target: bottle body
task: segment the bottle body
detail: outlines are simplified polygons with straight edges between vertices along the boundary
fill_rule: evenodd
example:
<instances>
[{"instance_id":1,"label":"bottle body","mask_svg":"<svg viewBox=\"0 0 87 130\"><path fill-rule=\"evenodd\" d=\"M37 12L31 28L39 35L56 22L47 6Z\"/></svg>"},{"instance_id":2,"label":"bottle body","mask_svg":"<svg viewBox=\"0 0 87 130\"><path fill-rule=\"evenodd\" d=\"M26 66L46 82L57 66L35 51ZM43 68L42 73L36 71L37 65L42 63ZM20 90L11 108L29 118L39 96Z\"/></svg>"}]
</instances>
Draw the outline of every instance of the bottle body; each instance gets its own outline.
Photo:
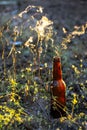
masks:
<instances>
[{"instance_id":1,"label":"bottle body","mask_svg":"<svg viewBox=\"0 0 87 130\"><path fill-rule=\"evenodd\" d=\"M53 118L58 118L66 115L65 110L64 112L64 108L66 104L66 99L65 95L66 91L66 85L62 78L62 72L61 67L60 58L56 58L55 60L54 58L53 69L53 83L51 87L51 108L50 113Z\"/></svg>"}]
</instances>

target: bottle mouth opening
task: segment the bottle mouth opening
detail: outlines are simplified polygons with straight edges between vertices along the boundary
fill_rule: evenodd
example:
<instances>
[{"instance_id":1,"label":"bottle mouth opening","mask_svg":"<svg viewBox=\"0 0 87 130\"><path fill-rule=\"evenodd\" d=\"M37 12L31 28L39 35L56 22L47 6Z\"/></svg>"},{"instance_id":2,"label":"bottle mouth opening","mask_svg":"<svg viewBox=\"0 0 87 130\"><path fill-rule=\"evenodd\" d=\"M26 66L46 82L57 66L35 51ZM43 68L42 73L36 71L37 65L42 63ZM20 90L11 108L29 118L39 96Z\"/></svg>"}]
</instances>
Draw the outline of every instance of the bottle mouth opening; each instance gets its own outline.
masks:
<instances>
[{"instance_id":1,"label":"bottle mouth opening","mask_svg":"<svg viewBox=\"0 0 87 130\"><path fill-rule=\"evenodd\" d=\"M60 62L61 61L60 57L54 57L53 61L56 62Z\"/></svg>"}]
</instances>

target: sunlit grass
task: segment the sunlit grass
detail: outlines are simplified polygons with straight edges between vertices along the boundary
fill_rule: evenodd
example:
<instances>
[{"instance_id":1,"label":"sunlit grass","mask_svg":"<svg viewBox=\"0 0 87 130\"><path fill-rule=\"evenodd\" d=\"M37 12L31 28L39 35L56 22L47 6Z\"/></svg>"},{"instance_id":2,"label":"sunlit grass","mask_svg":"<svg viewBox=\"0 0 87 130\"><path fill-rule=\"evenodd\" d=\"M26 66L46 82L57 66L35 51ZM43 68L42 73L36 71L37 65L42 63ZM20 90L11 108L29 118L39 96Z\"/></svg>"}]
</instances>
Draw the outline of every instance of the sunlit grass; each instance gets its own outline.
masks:
<instances>
[{"instance_id":1,"label":"sunlit grass","mask_svg":"<svg viewBox=\"0 0 87 130\"><path fill-rule=\"evenodd\" d=\"M1 48L0 59L2 63L0 70L0 98L0 127L2 130L6 129L10 130L15 129L12 127L18 128L20 125L19 129L27 127L38 124L38 128L42 125L49 126L50 130L55 127L59 120L62 123L66 122L68 126L73 124L77 125L79 129L83 126L86 119L87 118L83 110L79 110L81 107L80 101L82 103L83 107L87 107L85 100L86 92L86 88L87 80L83 79L85 74L86 76L87 72L83 65L84 61L83 61L82 57L78 58L81 53L77 47L70 43L74 39L78 36L84 35L87 27L87 24L83 25L80 27L75 26L73 31L69 35L65 28L63 28L63 32L67 35L63 39L61 43L55 43L55 31L53 27L53 22L49 20L45 15L40 20L36 20L33 16L25 22L29 25L26 28L24 23L16 25L13 24L15 20L21 21L23 18L23 14L27 14L28 8L23 12L21 13L6 24L7 28L1 27L0 32L0 44ZM55 120L53 125L49 115L50 107L50 94L46 88L46 84L49 87L52 80L52 60L54 56L59 56L62 58L63 76L66 82L67 86L67 90L66 95L68 100L66 108L63 109L67 112L67 117L63 117L56 121ZM17 46L14 44L10 44L11 41L13 43L19 41L17 40L22 40L23 44L21 46ZM38 11L42 12L42 8L38 7ZM34 21L34 26L30 26L32 21ZM71 48L69 48L69 43L71 44ZM80 51L81 49L81 44L77 43L80 45ZM77 91L76 87L80 88ZM9 62L13 62L10 65ZM82 118L83 122L80 121ZM85 112L85 108L84 109Z\"/></svg>"}]
</instances>

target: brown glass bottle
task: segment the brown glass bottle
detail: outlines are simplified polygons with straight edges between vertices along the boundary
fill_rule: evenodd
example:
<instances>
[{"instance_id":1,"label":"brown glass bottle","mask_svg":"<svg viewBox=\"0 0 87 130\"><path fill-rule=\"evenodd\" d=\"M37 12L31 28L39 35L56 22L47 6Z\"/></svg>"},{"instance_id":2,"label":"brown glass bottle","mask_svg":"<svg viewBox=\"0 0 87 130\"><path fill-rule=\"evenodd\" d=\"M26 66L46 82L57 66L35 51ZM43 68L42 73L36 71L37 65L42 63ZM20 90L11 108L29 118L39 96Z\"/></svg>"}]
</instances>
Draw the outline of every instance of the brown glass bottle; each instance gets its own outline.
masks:
<instances>
[{"instance_id":1,"label":"brown glass bottle","mask_svg":"<svg viewBox=\"0 0 87 130\"><path fill-rule=\"evenodd\" d=\"M59 57L55 57L53 61L53 82L51 88L51 108L50 113L53 118L58 118L64 116L66 116L66 114L64 110L64 108L66 104L66 96L65 98L66 85L62 78L62 77L61 62Z\"/></svg>"}]
</instances>

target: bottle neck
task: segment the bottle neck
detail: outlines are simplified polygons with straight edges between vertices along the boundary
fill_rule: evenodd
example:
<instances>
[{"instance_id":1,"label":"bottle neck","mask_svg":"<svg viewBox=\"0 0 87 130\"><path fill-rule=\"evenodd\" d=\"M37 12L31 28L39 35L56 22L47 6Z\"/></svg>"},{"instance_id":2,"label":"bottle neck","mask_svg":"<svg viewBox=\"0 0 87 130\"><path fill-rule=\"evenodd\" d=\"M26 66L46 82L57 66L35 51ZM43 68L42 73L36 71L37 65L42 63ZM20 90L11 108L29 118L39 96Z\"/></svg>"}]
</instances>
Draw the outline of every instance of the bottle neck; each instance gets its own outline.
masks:
<instances>
[{"instance_id":1,"label":"bottle neck","mask_svg":"<svg viewBox=\"0 0 87 130\"><path fill-rule=\"evenodd\" d=\"M53 67L53 80L61 80L62 79L62 75L61 64L60 60L54 60Z\"/></svg>"}]
</instances>

